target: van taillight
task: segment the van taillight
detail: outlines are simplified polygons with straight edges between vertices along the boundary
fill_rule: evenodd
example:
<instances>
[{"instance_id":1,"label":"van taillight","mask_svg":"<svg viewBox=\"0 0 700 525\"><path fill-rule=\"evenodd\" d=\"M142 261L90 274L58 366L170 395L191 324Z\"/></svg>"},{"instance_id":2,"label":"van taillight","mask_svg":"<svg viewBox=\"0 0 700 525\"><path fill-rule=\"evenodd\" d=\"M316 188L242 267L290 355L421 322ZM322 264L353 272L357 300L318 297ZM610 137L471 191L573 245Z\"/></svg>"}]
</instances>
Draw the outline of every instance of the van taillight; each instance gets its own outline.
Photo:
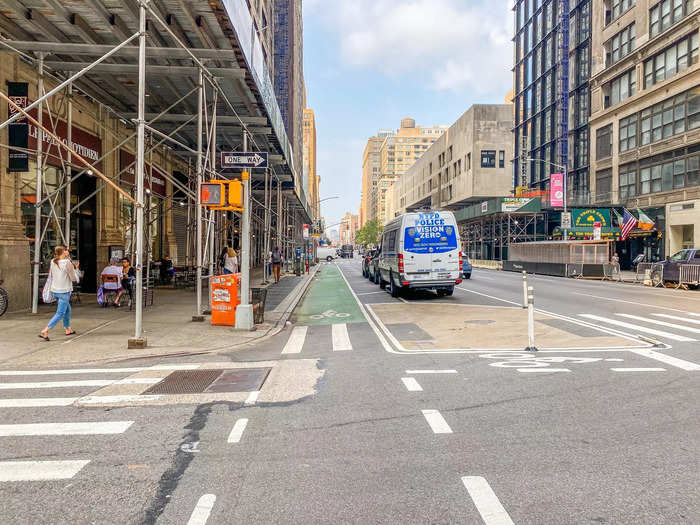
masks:
<instances>
[{"instance_id":1,"label":"van taillight","mask_svg":"<svg viewBox=\"0 0 700 525\"><path fill-rule=\"evenodd\" d=\"M461 272L463 269L463 256L461 250L459 253L459 271Z\"/></svg>"},{"instance_id":2,"label":"van taillight","mask_svg":"<svg viewBox=\"0 0 700 525\"><path fill-rule=\"evenodd\" d=\"M399 273L404 273L404 259L403 254L398 254L398 269Z\"/></svg>"}]
</instances>

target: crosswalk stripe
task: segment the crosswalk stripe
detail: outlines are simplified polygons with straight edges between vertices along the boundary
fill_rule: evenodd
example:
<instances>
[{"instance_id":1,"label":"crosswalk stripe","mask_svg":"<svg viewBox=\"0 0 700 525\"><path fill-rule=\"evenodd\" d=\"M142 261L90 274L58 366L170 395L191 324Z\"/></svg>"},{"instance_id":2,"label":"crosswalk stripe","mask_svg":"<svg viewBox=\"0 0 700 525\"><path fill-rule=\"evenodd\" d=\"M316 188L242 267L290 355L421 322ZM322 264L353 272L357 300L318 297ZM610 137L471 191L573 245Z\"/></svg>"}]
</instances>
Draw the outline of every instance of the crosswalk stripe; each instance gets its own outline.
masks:
<instances>
[{"instance_id":1,"label":"crosswalk stripe","mask_svg":"<svg viewBox=\"0 0 700 525\"><path fill-rule=\"evenodd\" d=\"M438 410L432 409L426 409L421 411L427 422L433 431L433 432L437 434L446 433L452 433L452 429L450 427L447 422Z\"/></svg>"},{"instance_id":2,"label":"crosswalk stripe","mask_svg":"<svg viewBox=\"0 0 700 525\"><path fill-rule=\"evenodd\" d=\"M0 462L0 482L17 481L33 481L52 480L69 479L73 477L85 466L91 461L88 460L67 460L63 461L12 461Z\"/></svg>"},{"instance_id":3,"label":"crosswalk stripe","mask_svg":"<svg viewBox=\"0 0 700 525\"><path fill-rule=\"evenodd\" d=\"M0 437L21 436L47 436L70 435L89 435L112 434L120 434L126 431L135 421L115 421L113 422L88 422L54 423L14 424L0 425Z\"/></svg>"},{"instance_id":4,"label":"crosswalk stripe","mask_svg":"<svg viewBox=\"0 0 700 525\"><path fill-rule=\"evenodd\" d=\"M352 344L351 344L347 328L347 324L343 323L339 324L332 324L332 337L333 351L340 351L353 350Z\"/></svg>"},{"instance_id":5,"label":"crosswalk stripe","mask_svg":"<svg viewBox=\"0 0 700 525\"><path fill-rule=\"evenodd\" d=\"M114 380L76 380L72 381L40 382L18 383L0 383L0 390L19 389L31 389L54 388L83 387L108 386L116 381Z\"/></svg>"},{"instance_id":6,"label":"crosswalk stripe","mask_svg":"<svg viewBox=\"0 0 700 525\"><path fill-rule=\"evenodd\" d=\"M643 317L630 314L624 314L618 313L617 315L627 318L645 322L675 329L689 332L693 333L700 334L700 329L688 327L681 325L655 319L651 319Z\"/></svg>"},{"instance_id":7,"label":"crosswalk stripe","mask_svg":"<svg viewBox=\"0 0 700 525\"><path fill-rule=\"evenodd\" d=\"M238 443L241 439L244 431L248 423L248 418L242 418L237 420L232 429L228 437L227 443Z\"/></svg>"},{"instance_id":8,"label":"crosswalk stripe","mask_svg":"<svg viewBox=\"0 0 700 525\"><path fill-rule=\"evenodd\" d=\"M289 354L300 353L304 344L308 329L308 326L296 326L292 331L290 337L281 353L284 354Z\"/></svg>"},{"instance_id":9,"label":"crosswalk stripe","mask_svg":"<svg viewBox=\"0 0 700 525\"><path fill-rule=\"evenodd\" d=\"M696 320L697 319L690 319L678 316L677 316L666 314L655 313L651 315L653 315L664 318L682 321L689 323L696 324L700 325L700 319Z\"/></svg>"},{"instance_id":10,"label":"crosswalk stripe","mask_svg":"<svg viewBox=\"0 0 700 525\"><path fill-rule=\"evenodd\" d=\"M681 342L693 342L697 340L684 336L682 336L659 330L654 329L608 318L592 314L580 314L580 316L589 319L596 320L601 322L634 330L639 332L646 333L662 337Z\"/></svg>"},{"instance_id":11,"label":"crosswalk stripe","mask_svg":"<svg viewBox=\"0 0 700 525\"><path fill-rule=\"evenodd\" d=\"M69 375L94 374L131 373L153 370L189 370L199 368L201 364L173 364L171 365L157 365L149 367L104 368L87 368L44 370L0 370L0 376L30 376L53 375Z\"/></svg>"},{"instance_id":12,"label":"crosswalk stripe","mask_svg":"<svg viewBox=\"0 0 700 525\"><path fill-rule=\"evenodd\" d=\"M13 399L0 399L0 408L15 408L40 407L69 406L79 399L76 396L71 398L35 398Z\"/></svg>"},{"instance_id":13,"label":"crosswalk stripe","mask_svg":"<svg viewBox=\"0 0 700 525\"><path fill-rule=\"evenodd\" d=\"M401 379L408 391L423 391L423 389L416 379L412 377L403 377Z\"/></svg>"}]
</instances>

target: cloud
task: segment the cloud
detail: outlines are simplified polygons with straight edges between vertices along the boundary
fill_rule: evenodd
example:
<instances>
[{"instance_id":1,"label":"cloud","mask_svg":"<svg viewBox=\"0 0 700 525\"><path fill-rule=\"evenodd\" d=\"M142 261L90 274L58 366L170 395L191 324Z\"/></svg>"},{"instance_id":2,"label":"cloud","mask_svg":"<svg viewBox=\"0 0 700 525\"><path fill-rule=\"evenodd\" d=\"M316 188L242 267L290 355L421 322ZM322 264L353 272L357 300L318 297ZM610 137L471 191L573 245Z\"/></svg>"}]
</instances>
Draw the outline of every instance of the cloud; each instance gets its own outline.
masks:
<instances>
[{"instance_id":1,"label":"cloud","mask_svg":"<svg viewBox=\"0 0 700 525\"><path fill-rule=\"evenodd\" d=\"M512 83L512 14L509 8L513 0L357 0L340 2L324 0L304 0L305 16L320 16L330 33L337 35L341 62L348 68L367 68L388 76L400 78L411 77L434 90L459 92L466 89L479 93L509 90Z\"/></svg>"}]
</instances>

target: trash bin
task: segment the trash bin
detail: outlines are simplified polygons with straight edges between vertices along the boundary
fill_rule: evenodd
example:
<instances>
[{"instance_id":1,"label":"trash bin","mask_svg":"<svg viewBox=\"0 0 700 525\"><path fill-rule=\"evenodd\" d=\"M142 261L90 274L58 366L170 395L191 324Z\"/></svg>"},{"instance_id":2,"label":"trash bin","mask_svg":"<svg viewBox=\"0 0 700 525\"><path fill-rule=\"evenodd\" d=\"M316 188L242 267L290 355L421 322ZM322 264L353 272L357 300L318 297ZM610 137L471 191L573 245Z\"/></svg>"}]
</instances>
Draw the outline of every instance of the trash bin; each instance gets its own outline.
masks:
<instances>
[{"instance_id":1,"label":"trash bin","mask_svg":"<svg viewBox=\"0 0 700 525\"><path fill-rule=\"evenodd\" d=\"M267 288L251 288L251 302L253 307L254 317L254 324L262 324L264 321L264 314L267 290Z\"/></svg>"},{"instance_id":2,"label":"trash bin","mask_svg":"<svg viewBox=\"0 0 700 525\"><path fill-rule=\"evenodd\" d=\"M235 326L235 318L236 308L240 301L238 296L239 292L238 280L234 274L229 274L220 276L213 276L210 278L211 302L211 324L222 326Z\"/></svg>"}]
</instances>

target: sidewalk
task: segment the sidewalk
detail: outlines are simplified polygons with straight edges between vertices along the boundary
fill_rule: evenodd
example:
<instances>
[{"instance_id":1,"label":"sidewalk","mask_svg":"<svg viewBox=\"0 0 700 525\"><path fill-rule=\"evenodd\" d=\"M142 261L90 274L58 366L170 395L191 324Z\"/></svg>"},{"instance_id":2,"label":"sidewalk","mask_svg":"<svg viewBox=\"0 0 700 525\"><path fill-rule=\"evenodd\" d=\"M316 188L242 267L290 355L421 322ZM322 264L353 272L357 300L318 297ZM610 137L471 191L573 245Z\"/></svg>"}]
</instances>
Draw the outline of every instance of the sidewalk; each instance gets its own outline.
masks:
<instances>
[{"instance_id":1,"label":"sidewalk","mask_svg":"<svg viewBox=\"0 0 700 525\"><path fill-rule=\"evenodd\" d=\"M37 335L55 311L55 305L40 305L39 314L21 313L7 314L0 319L0 367L76 366L137 358L205 353L229 350L274 335L283 328L292 311L310 283L318 267L314 266L309 274L301 276L285 275L278 284L269 284L265 312L265 322L256 326L256 330L249 332L238 331L231 327L211 326L207 315L204 323L191 322L196 299L195 292L168 288L156 288L154 305L144 309L144 329L148 342L148 348L140 350L127 350L127 340L134 335L134 313L125 308L103 308L96 304L95 295L83 294L81 304L73 305L72 326L78 335L66 338L60 323L50 332L51 342L42 341ZM251 287L260 287L262 272L257 270L251 277ZM207 300L203 298L203 305L207 308Z\"/></svg>"}]
</instances>

